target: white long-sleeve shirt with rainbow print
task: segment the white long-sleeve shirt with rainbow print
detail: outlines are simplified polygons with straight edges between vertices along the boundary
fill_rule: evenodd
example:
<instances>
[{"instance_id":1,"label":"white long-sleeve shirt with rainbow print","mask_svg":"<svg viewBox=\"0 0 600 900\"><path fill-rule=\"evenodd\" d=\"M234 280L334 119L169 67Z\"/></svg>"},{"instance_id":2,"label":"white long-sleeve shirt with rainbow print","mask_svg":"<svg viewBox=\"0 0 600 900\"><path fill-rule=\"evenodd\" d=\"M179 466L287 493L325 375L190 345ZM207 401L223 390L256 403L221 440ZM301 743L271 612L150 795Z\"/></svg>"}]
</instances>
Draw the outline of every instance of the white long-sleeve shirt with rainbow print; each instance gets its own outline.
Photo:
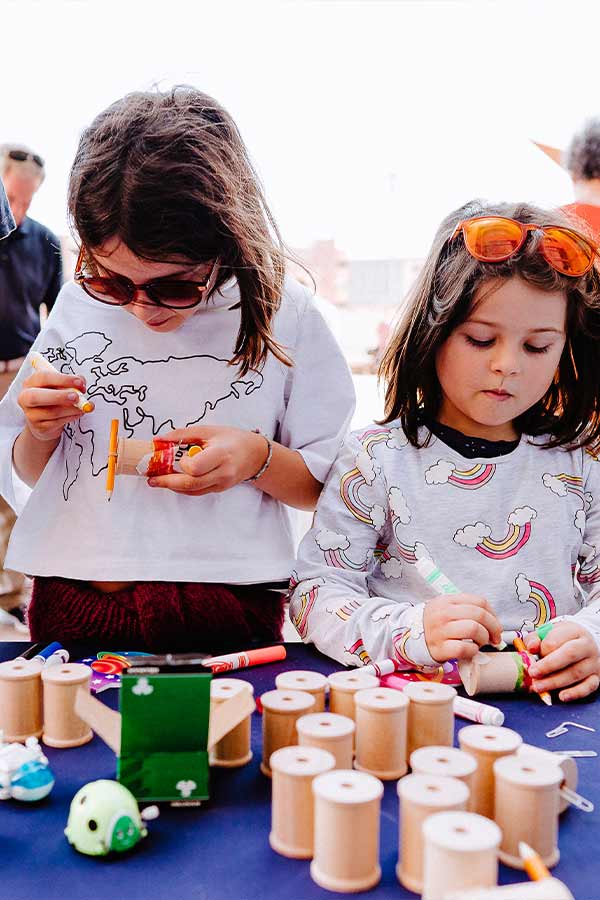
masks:
<instances>
[{"instance_id":1,"label":"white long-sleeve shirt with rainbow print","mask_svg":"<svg viewBox=\"0 0 600 900\"><path fill-rule=\"evenodd\" d=\"M418 449L409 443L398 421L382 426L375 425L353 432L344 444L325 484L313 525L301 543L296 569L293 574L290 612L300 636L326 654L349 666L392 657L407 668L436 665L427 648L423 627L423 607L436 593L417 572L415 561L426 556L462 591L484 597L491 603L506 630L529 630L554 618L571 618L589 630L600 646L600 459L590 450L543 449L544 438L523 437L514 452L493 458L467 459L432 435L428 446Z\"/></svg>"}]
</instances>

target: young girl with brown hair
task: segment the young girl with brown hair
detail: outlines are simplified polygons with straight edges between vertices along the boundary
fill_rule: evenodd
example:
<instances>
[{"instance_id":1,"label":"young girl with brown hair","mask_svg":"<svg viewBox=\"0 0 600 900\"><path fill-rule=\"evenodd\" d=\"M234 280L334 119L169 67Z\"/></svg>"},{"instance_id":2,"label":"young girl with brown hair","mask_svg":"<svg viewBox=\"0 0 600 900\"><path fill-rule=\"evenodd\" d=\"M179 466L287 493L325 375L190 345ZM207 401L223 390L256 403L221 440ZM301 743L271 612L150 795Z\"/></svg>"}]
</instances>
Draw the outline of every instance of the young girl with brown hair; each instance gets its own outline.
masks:
<instances>
[{"instance_id":1,"label":"young girl with brown hair","mask_svg":"<svg viewBox=\"0 0 600 900\"><path fill-rule=\"evenodd\" d=\"M472 203L452 213L442 224L380 366L387 390L384 422L354 432L345 443L321 496L313 528L302 542L293 581L292 614L301 636L346 665L393 657L405 669L472 657L482 645L501 642L501 630L529 630L528 648L544 657L529 669L537 692L559 689L562 700L579 698L598 688L600 678L600 467L595 445L600 434L600 285L595 246L562 215L523 204L491 206ZM418 559L426 558L463 592L440 597L419 573ZM551 619L556 623L542 642L532 629Z\"/></svg>"},{"instance_id":2,"label":"young girl with brown hair","mask_svg":"<svg viewBox=\"0 0 600 900\"><path fill-rule=\"evenodd\" d=\"M283 246L235 123L215 100L190 87L128 95L102 112L82 135L70 177L69 211L81 245L75 281L66 285L34 347L60 372L33 370L26 361L0 411L3 495L20 512L7 559L8 566L35 576L29 621L33 640L94 638L103 642L156 646L236 646L279 638L283 613L281 588L293 563L293 534L290 507L313 509L353 410L353 387L344 358L305 289L286 277ZM199 443L204 451L181 461L181 472L149 478L118 478L110 504L104 498L110 423L117 417L122 437ZM74 388L86 392L94 411L81 413Z\"/></svg>"}]
</instances>

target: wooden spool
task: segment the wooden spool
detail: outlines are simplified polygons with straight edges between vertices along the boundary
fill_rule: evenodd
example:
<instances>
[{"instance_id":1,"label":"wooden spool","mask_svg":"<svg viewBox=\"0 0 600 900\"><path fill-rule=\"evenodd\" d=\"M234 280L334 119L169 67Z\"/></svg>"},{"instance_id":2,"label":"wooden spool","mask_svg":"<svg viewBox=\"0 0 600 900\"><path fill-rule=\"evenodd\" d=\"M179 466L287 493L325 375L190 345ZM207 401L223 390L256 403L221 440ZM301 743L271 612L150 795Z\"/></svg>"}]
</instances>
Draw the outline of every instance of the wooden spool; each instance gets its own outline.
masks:
<instances>
[{"instance_id":1,"label":"wooden spool","mask_svg":"<svg viewBox=\"0 0 600 900\"><path fill-rule=\"evenodd\" d=\"M262 695L260 699L263 711L263 756L260 767L262 772L270 778L271 774L269 762L271 754L282 747L298 744L296 727L297 719L314 709L315 700L311 695L297 691L285 691L273 690Z\"/></svg>"},{"instance_id":2,"label":"wooden spool","mask_svg":"<svg viewBox=\"0 0 600 900\"><path fill-rule=\"evenodd\" d=\"M443 746L452 746L454 734L454 717L453 702L457 691L451 686L435 682L411 682L405 686L403 693L409 700L407 746L409 758L417 748L430 745Z\"/></svg>"},{"instance_id":3,"label":"wooden spool","mask_svg":"<svg viewBox=\"0 0 600 900\"><path fill-rule=\"evenodd\" d=\"M323 675L317 672L307 670L286 671L277 675L275 680L276 688L282 690L295 690L304 691L312 695L315 700L314 712L321 712L325 710L325 691L327 684L327 678Z\"/></svg>"},{"instance_id":4,"label":"wooden spool","mask_svg":"<svg viewBox=\"0 0 600 900\"><path fill-rule=\"evenodd\" d=\"M23 741L30 736L40 737L42 733L42 701L41 666L38 661L14 659L0 664L0 728L6 742Z\"/></svg>"},{"instance_id":5,"label":"wooden spool","mask_svg":"<svg viewBox=\"0 0 600 900\"><path fill-rule=\"evenodd\" d=\"M128 439L120 437L117 444L116 474L121 475L129 475L140 476L137 466L142 458L149 454L153 454L155 450L155 446L153 440Z\"/></svg>"},{"instance_id":6,"label":"wooden spool","mask_svg":"<svg viewBox=\"0 0 600 900\"><path fill-rule=\"evenodd\" d=\"M41 674L43 685L44 729L42 739L44 743L51 747L66 748L79 746L91 740L94 734L88 724L75 713L75 703L77 692L80 687L88 691L92 672L85 664L67 663L44 667Z\"/></svg>"},{"instance_id":7,"label":"wooden spool","mask_svg":"<svg viewBox=\"0 0 600 900\"><path fill-rule=\"evenodd\" d=\"M578 782L578 770L576 760L567 756L556 755L549 751L533 745L522 743L517 751L517 756L534 756L559 765L563 774L563 779L560 786L561 788L565 787L576 793ZM571 804L561 796L559 802L559 813L563 813Z\"/></svg>"},{"instance_id":8,"label":"wooden spool","mask_svg":"<svg viewBox=\"0 0 600 900\"><path fill-rule=\"evenodd\" d=\"M499 759L494 763L495 785L495 819L503 833L499 855L502 862L510 867L523 870L524 864L519 852L519 841L525 842L537 852L547 867L555 866L560 857L557 842L558 836L559 790L563 775L559 766L532 756L513 756Z\"/></svg>"},{"instance_id":9,"label":"wooden spool","mask_svg":"<svg viewBox=\"0 0 600 900\"><path fill-rule=\"evenodd\" d=\"M351 769L353 758L353 740L355 729L355 723L347 717L328 712L305 714L296 722L299 745L317 747L329 751L335 757L335 769Z\"/></svg>"},{"instance_id":10,"label":"wooden spool","mask_svg":"<svg viewBox=\"0 0 600 900\"><path fill-rule=\"evenodd\" d=\"M355 720L354 694L359 690L379 687L379 680L376 676L362 673L360 669L351 669L331 674L328 678L330 692L329 697L329 711Z\"/></svg>"},{"instance_id":11,"label":"wooden spool","mask_svg":"<svg viewBox=\"0 0 600 900\"><path fill-rule=\"evenodd\" d=\"M314 799L312 789L312 782L316 776L333 769L335 765L335 758L327 751L314 747L302 746L291 746L279 749L272 754L270 764L272 775L272 819L269 843L273 850L286 857L307 859L312 857L314 840Z\"/></svg>"},{"instance_id":12,"label":"wooden spool","mask_svg":"<svg viewBox=\"0 0 600 900\"><path fill-rule=\"evenodd\" d=\"M410 758L410 766L413 774L434 775L455 778L465 783L470 792L468 808L471 800L473 778L477 765L477 760L470 754L453 747L443 746L427 746L414 751Z\"/></svg>"},{"instance_id":13,"label":"wooden spool","mask_svg":"<svg viewBox=\"0 0 600 900\"><path fill-rule=\"evenodd\" d=\"M370 774L349 770L336 770L316 777L313 782L315 804L314 858L310 867L311 876L318 885L328 890L339 892L356 892L370 889L378 883L381 877L379 858L380 803L384 785Z\"/></svg>"},{"instance_id":14,"label":"wooden spool","mask_svg":"<svg viewBox=\"0 0 600 900\"><path fill-rule=\"evenodd\" d=\"M497 885L498 873L498 849L502 835L497 825L487 818L470 812L453 811L438 813L429 817L422 825L424 844L424 867L422 900L441 900L448 890L467 889L473 887L489 887Z\"/></svg>"},{"instance_id":15,"label":"wooden spool","mask_svg":"<svg viewBox=\"0 0 600 900\"><path fill-rule=\"evenodd\" d=\"M435 813L443 811L465 810L469 796L469 790L464 782L451 778L429 775L413 775L405 777L398 782L397 788L400 804L399 857L396 872L398 880L405 888L416 893L421 893L423 886L423 846L422 825L427 818Z\"/></svg>"},{"instance_id":16,"label":"wooden spool","mask_svg":"<svg viewBox=\"0 0 600 900\"><path fill-rule=\"evenodd\" d=\"M383 780L397 779L405 774L407 770L406 756L408 699L400 692L392 689L379 687L359 691L354 694L356 714L356 751L355 768L369 773Z\"/></svg>"},{"instance_id":17,"label":"wooden spool","mask_svg":"<svg viewBox=\"0 0 600 900\"><path fill-rule=\"evenodd\" d=\"M525 676L525 666L522 656L517 652L479 652L471 660L459 662L459 673L468 696L479 694L494 693L528 692L528 680Z\"/></svg>"},{"instance_id":18,"label":"wooden spool","mask_svg":"<svg viewBox=\"0 0 600 900\"><path fill-rule=\"evenodd\" d=\"M494 763L497 759L514 754L522 743L522 737L513 730L499 726L472 725L462 728L458 733L460 748L469 753L477 760L477 768L474 773L471 787L470 810L490 818L494 818Z\"/></svg>"},{"instance_id":19,"label":"wooden spool","mask_svg":"<svg viewBox=\"0 0 600 900\"><path fill-rule=\"evenodd\" d=\"M443 900L575 900L569 889L560 881L554 878L548 878L534 882L527 882L488 888L478 888L464 892L462 891L448 893L444 894Z\"/></svg>"},{"instance_id":20,"label":"wooden spool","mask_svg":"<svg viewBox=\"0 0 600 900\"><path fill-rule=\"evenodd\" d=\"M251 714L247 717L215 744L209 754L209 762L211 766L228 768L241 767L250 761L253 755L251 749ZM254 689L252 684L242 679L228 678L220 678L211 680L211 702L217 705L246 690L253 696Z\"/></svg>"}]
</instances>

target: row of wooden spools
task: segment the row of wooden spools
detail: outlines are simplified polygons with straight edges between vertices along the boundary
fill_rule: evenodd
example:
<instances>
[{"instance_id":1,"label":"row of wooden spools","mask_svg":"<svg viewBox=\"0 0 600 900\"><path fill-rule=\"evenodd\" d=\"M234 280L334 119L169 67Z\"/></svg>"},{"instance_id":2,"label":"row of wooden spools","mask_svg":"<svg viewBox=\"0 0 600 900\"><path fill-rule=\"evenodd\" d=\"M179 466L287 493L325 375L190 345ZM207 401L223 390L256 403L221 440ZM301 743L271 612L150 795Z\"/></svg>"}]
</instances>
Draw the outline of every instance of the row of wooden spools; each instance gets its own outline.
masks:
<instances>
[{"instance_id":1,"label":"row of wooden spools","mask_svg":"<svg viewBox=\"0 0 600 900\"><path fill-rule=\"evenodd\" d=\"M51 747L66 748L79 746L91 740L93 736L92 730L75 712L75 697L80 686L89 690L91 669L83 664L71 663L43 666L39 661L15 659L0 664L0 728L6 741L23 741L30 736L41 737L44 743Z\"/></svg>"},{"instance_id":2,"label":"row of wooden spools","mask_svg":"<svg viewBox=\"0 0 600 900\"><path fill-rule=\"evenodd\" d=\"M561 785L566 781L576 785L576 764L567 758L558 762L550 752L524 745L516 731L496 726L471 725L459 731L460 750L453 747L455 690L447 685L425 682L410 683L402 692L379 687L378 679L349 670L326 678L314 672L288 672L276 677L277 689L262 695L263 723L263 772L273 777L271 847L286 857L312 858L311 875L320 886L338 892L364 891L377 884L381 876L379 861L379 819L383 780L399 779L400 820L398 878L409 891L422 892L425 900L471 896L463 891L476 886L472 897L506 897L564 900L572 894L557 879L519 885L519 894L497 887L498 859L519 870L524 867L517 847L522 839L535 848L547 866L555 865L559 858L557 843ZM329 712L325 712L325 688L329 687ZM407 757L413 773L403 778L408 769Z\"/></svg>"}]
</instances>

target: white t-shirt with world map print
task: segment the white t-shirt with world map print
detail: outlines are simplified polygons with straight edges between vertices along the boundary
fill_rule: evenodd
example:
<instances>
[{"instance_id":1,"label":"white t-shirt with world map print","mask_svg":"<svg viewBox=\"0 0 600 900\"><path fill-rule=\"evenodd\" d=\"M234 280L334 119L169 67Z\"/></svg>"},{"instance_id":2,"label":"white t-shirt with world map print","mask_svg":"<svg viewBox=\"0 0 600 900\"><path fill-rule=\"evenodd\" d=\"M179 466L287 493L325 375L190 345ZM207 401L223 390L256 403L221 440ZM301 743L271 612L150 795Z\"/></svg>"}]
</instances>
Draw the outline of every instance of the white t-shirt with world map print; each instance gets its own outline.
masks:
<instances>
[{"instance_id":1,"label":"white t-shirt with world map print","mask_svg":"<svg viewBox=\"0 0 600 900\"><path fill-rule=\"evenodd\" d=\"M0 492L19 514L5 563L6 567L32 575L100 581L154 580L246 584L287 579L294 563L294 511L247 482L223 492L194 497L148 486L144 477L117 476L110 504L104 499L110 422L117 417L120 436L145 440L193 424L224 425L259 431L300 453L315 479L324 481L348 428L355 403L350 372L340 350L305 288L288 279L273 325L274 338L287 350L294 363L290 369L270 354L261 371L252 370L242 377L229 363L240 324L239 290L233 279L173 333L154 333L125 310L97 302L72 282L64 286L34 347L60 371L84 376L95 410L65 428L60 442L22 508L22 492L11 466L12 445L26 422L17 401L22 383L32 370L27 359L0 406Z\"/></svg>"},{"instance_id":2,"label":"white t-shirt with world map print","mask_svg":"<svg viewBox=\"0 0 600 900\"><path fill-rule=\"evenodd\" d=\"M591 633L600 646L600 465L596 451L541 448L544 439L523 437L513 452L492 458L466 458L433 435L428 446L417 449L409 443L398 420L384 425L373 425L349 434L322 492L312 530L303 538L293 579L295 586L289 611L302 638L345 665L359 665L372 660L394 658L405 668L436 665L429 653L423 630L424 605L437 594L419 574L416 564L422 556L432 561L460 591L484 597L490 602L506 630L530 630L552 619L572 618Z\"/></svg>"}]
</instances>

